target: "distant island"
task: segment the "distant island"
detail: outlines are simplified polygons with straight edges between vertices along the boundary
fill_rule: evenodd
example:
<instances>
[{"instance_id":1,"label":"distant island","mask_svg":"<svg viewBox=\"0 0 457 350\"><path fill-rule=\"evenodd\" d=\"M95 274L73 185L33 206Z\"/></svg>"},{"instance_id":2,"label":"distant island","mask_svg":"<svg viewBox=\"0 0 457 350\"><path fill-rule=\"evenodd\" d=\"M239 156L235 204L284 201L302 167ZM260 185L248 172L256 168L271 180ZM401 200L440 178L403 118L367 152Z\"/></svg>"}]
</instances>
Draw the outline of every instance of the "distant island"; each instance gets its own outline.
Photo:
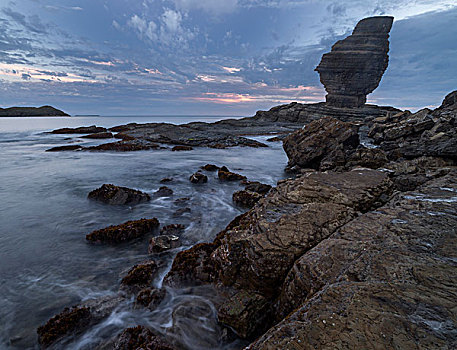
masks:
<instances>
[{"instance_id":1,"label":"distant island","mask_svg":"<svg viewBox=\"0 0 457 350\"><path fill-rule=\"evenodd\" d=\"M69 116L68 114L51 106L44 106L40 107L18 107L4 108L0 108L0 117L27 117L50 116Z\"/></svg>"}]
</instances>

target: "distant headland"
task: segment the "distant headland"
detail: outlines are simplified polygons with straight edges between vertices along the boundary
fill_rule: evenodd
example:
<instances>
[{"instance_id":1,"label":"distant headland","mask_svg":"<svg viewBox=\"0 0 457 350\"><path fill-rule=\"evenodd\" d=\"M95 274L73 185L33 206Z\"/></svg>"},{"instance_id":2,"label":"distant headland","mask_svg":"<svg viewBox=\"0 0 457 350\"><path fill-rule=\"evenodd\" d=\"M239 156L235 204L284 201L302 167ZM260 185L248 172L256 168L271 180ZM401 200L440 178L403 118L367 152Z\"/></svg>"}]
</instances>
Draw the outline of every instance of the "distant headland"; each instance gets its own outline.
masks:
<instances>
[{"instance_id":1,"label":"distant headland","mask_svg":"<svg viewBox=\"0 0 457 350\"><path fill-rule=\"evenodd\" d=\"M68 114L62 111L51 106L44 106L40 107L20 107L0 108L0 117L31 117L52 116L69 116Z\"/></svg>"}]
</instances>

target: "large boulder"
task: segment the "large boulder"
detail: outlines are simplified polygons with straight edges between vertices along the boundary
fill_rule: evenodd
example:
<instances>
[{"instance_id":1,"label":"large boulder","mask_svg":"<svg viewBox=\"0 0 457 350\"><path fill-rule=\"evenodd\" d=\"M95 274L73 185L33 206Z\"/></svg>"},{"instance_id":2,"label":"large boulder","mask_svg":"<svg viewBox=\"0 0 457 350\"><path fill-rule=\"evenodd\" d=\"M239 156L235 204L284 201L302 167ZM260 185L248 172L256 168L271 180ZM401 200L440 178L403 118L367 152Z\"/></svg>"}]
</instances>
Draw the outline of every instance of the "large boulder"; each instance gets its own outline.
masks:
<instances>
[{"instance_id":1,"label":"large boulder","mask_svg":"<svg viewBox=\"0 0 457 350\"><path fill-rule=\"evenodd\" d=\"M324 54L320 63L315 70L319 72L321 82L328 93L326 100L328 105L336 107L362 107L366 101L366 96L377 88L384 73L388 66L389 36L394 17L380 16L363 19L359 22L350 36L334 44L330 53Z\"/></svg>"},{"instance_id":2,"label":"large boulder","mask_svg":"<svg viewBox=\"0 0 457 350\"><path fill-rule=\"evenodd\" d=\"M349 154L355 151L359 143L358 127L356 125L338 120L330 117L326 117L312 122L303 129L295 132L286 137L283 143L283 147L289 159L288 168L293 169L294 167L305 168L309 168L319 170L325 170L333 168L337 166L344 166Z\"/></svg>"},{"instance_id":3,"label":"large boulder","mask_svg":"<svg viewBox=\"0 0 457 350\"><path fill-rule=\"evenodd\" d=\"M156 262L151 260L133 266L128 272L127 275L122 278L121 283L121 288L126 291L133 293L137 293L142 289L150 287L153 280L156 276L158 271L158 266Z\"/></svg>"},{"instance_id":4,"label":"large boulder","mask_svg":"<svg viewBox=\"0 0 457 350\"><path fill-rule=\"evenodd\" d=\"M90 192L87 198L94 200L102 202L107 204L114 205L133 205L146 202L151 199L150 195L141 191L124 187L116 186L112 184L104 184L99 188Z\"/></svg>"},{"instance_id":5,"label":"large boulder","mask_svg":"<svg viewBox=\"0 0 457 350\"><path fill-rule=\"evenodd\" d=\"M455 169L446 176L432 180L414 192L399 194L383 207L361 215L340 228L331 236L300 257L289 271L277 302L277 320L282 320L251 345L249 350L272 349L333 349L337 348L360 349L376 348L383 349L451 349L457 346L457 314L455 307L457 268L455 264L457 213L457 184Z\"/></svg>"}]
</instances>

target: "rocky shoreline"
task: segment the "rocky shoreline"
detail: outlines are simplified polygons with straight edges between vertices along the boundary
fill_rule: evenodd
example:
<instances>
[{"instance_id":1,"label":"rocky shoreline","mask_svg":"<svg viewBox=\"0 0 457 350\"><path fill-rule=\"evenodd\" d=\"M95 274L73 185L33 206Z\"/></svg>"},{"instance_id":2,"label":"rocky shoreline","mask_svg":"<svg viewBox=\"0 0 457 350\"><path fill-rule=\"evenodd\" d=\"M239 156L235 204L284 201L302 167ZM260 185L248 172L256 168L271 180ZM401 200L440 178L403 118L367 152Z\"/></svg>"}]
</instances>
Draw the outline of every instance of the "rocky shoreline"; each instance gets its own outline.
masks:
<instances>
[{"instance_id":1,"label":"rocky shoreline","mask_svg":"<svg viewBox=\"0 0 457 350\"><path fill-rule=\"evenodd\" d=\"M107 317L116 305L129 298L134 299L134 306L153 316L156 309L176 290L185 290L188 295L205 288L212 307L196 298L186 311L176 309L173 313L190 312L196 324L203 318L218 326L217 342L230 345L233 339L243 339L249 349L455 349L457 345L457 254L457 91L450 93L436 110L424 109L414 113L389 107L366 106L336 107L331 104L361 103L374 84L367 84L366 92L346 88L344 96L330 90L330 104L292 104L276 107L267 112L258 112L254 117L208 124L194 123L178 126L170 124L130 124L110 129L121 141L83 150L105 150L126 151L154 149L169 145L222 148L237 146L265 147L243 136L270 133L283 134L283 147L289 159L287 170L292 177L279 181L276 188L252 181L226 168L208 164L189 177L189 186L207 186L207 173L217 171L219 181L237 181L246 188L233 194L234 203L248 210L234 219L212 242L200 243L177 254L170 269L164 269L159 255L133 266L120 281L118 295L85 303L63 311L38 329L39 342L43 348L58 346L62 341L80 334ZM180 225L167 225L158 232L159 223L153 219L144 219L96 231L88 235L88 241L116 244L153 232L148 249L151 253L164 254L179 246ZM181 330L172 317L172 324L160 333L143 324L128 328L100 344L98 349L184 349ZM359 54L360 35L380 40L383 53L367 60L378 62L381 73L373 72L376 87L385 68L387 35L392 19L382 17L361 23L356 38L347 40L344 45L354 45L349 52ZM136 190L106 184L89 196L110 205L134 204L149 200L148 195ZM152 284L162 271L167 272L157 289ZM169 189L163 186L156 195L169 196ZM353 73L358 67L349 66L341 69ZM209 341L201 347L211 348L215 345ZM385 29L376 38L378 25ZM94 128L93 133L108 131Z\"/></svg>"}]
</instances>

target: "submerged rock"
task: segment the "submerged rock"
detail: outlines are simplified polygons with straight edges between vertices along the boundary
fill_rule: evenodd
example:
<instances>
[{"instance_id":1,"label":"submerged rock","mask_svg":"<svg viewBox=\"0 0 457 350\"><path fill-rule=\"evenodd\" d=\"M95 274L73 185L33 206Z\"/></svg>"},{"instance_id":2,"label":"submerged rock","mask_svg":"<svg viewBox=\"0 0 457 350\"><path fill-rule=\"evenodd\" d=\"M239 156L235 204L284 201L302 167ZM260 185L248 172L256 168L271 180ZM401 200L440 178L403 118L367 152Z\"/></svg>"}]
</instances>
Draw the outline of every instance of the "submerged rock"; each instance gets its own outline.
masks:
<instances>
[{"instance_id":1,"label":"submerged rock","mask_svg":"<svg viewBox=\"0 0 457 350\"><path fill-rule=\"evenodd\" d=\"M224 181L236 181L245 180L247 179L246 176L241 175L230 171L227 167L224 166L220 168L218 172L218 176L219 180Z\"/></svg>"},{"instance_id":2,"label":"submerged rock","mask_svg":"<svg viewBox=\"0 0 457 350\"><path fill-rule=\"evenodd\" d=\"M160 233L163 235L178 235L178 236L185 230L186 226L182 224L171 224L165 226L160 229Z\"/></svg>"},{"instance_id":3,"label":"submerged rock","mask_svg":"<svg viewBox=\"0 0 457 350\"><path fill-rule=\"evenodd\" d=\"M166 183L173 182L173 178L164 178L160 180L160 183Z\"/></svg>"},{"instance_id":4,"label":"submerged rock","mask_svg":"<svg viewBox=\"0 0 457 350\"><path fill-rule=\"evenodd\" d=\"M158 253L164 252L178 247L181 246L181 242L179 237L172 235L162 235L151 238L149 242L148 252L149 254Z\"/></svg>"},{"instance_id":5,"label":"submerged rock","mask_svg":"<svg viewBox=\"0 0 457 350\"><path fill-rule=\"evenodd\" d=\"M107 132L107 129L103 127L98 127L94 125L86 127L68 128L63 128L54 130L50 133L55 134L89 134L102 133Z\"/></svg>"},{"instance_id":6,"label":"submerged rock","mask_svg":"<svg viewBox=\"0 0 457 350\"><path fill-rule=\"evenodd\" d=\"M173 190L166 186L163 186L159 188L159 190L154 193L155 196L162 197L169 197L173 195Z\"/></svg>"},{"instance_id":7,"label":"submerged rock","mask_svg":"<svg viewBox=\"0 0 457 350\"><path fill-rule=\"evenodd\" d=\"M158 305L162 302L166 295L166 289L164 288L156 289L158 288L145 288L138 293L135 304L139 306L145 307L152 311L156 309Z\"/></svg>"},{"instance_id":8,"label":"submerged rock","mask_svg":"<svg viewBox=\"0 0 457 350\"><path fill-rule=\"evenodd\" d=\"M129 241L143 236L158 229L159 225L159 221L155 218L151 219L144 219L133 221L129 221L124 223L120 225L112 226L102 229L94 231L86 236L86 240L94 242L113 243L119 243Z\"/></svg>"},{"instance_id":9,"label":"submerged rock","mask_svg":"<svg viewBox=\"0 0 457 350\"><path fill-rule=\"evenodd\" d=\"M366 96L377 88L384 73L388 66L389 36L394 17L380 16L363 19L359 22L350 36L334 44L330 53L324 54L320 63L315 70L319 72L321 82L328 93L326 100L328 105L338 107L359 107L364 105L366 101Z\"/></svg>"},{"instance_id":10,"label":"submerged rock","mask_svg":"<svg viewBox=\"0 0 457 350\"><path fill-rule=\"evenodd\" d=\"M189 146L179 145L172 147L172 151L189 151L193 150L193 147Z\"/></svg>"},{"instance_id":11,"label":"submerged rock","mask_svg":"<svg viewBox=\"0 0 457 350\"><path fill-rule=\"evenodd\" d=\"M124 187L116 186L112 184L104 184L98 189L91 191L88 196L89 199L96 200L107 204L114 205L125 205L123 204L133 205L146 202L150 200L151 198L149 194L136 190Z\"/></svg>"},{"instance_id":12,"label":"submerged rock","mask_svg":"<svg viewBox=\"0 0 457 350\"><path fill-rule=\"evenodd\" d=\"M91 151L112 151L121 152L140 151L144 150L157 149L160 147L158 144L146 142L136 141L118 141L120 142L115 142L103 144L97 146L85 147L84 150Z\"/></svg>"},{"instance_id":13,"label":"submerged rock","mask_svg":"<svg viewBox=\"0 0 457 350\"><path fill-rule=\"evenodd\" d=\"M195 184L200 183L207 183L208 181L208 177L202 173L201 172L197 172L193 174L192 174L189 179L190 182Z\"/></svg>"},{"instance_id":14,"label":"submerged rock","mask_svg":"<svg viewBox=\"0 0 457 350\"><path fill-rule=\"evenodd\" d=\"M82 137L82 138L93 139L104 139L113 138L113 134L110 132L98 132L100 133L95 133L83 136Z\"/></svg>"},{"instance_id":15,"label":"submerged rock","mask_svg":"<svg viewBox=\"0 0 457 350\"><path fill-rule=\"evenodd\" d=\"M83 147L80 145L67 145L63 146L59 146L51 148L46 150L46 152L53 152L70 151L81 150Z\"/></svg>"}]
</instances>

